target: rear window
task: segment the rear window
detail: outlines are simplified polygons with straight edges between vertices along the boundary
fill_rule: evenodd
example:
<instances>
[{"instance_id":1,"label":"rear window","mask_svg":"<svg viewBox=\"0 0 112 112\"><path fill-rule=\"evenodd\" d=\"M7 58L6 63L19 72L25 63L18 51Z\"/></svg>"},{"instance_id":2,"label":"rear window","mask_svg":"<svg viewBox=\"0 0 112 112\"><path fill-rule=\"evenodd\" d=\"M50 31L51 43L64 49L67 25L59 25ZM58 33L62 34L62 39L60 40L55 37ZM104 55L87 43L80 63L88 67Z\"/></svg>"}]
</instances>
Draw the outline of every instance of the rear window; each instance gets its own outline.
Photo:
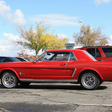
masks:
<instances>
[{"instance_id":1,"label":"rear window","mask_svg":"<svg viewBox=\"0 0 112 112\"><path fill-rule=\"evenodd\" d=\"M102 49L104 52L107 58L108 57L112 57L112 48L102 48Z\"/></svg>"}]
</instances>

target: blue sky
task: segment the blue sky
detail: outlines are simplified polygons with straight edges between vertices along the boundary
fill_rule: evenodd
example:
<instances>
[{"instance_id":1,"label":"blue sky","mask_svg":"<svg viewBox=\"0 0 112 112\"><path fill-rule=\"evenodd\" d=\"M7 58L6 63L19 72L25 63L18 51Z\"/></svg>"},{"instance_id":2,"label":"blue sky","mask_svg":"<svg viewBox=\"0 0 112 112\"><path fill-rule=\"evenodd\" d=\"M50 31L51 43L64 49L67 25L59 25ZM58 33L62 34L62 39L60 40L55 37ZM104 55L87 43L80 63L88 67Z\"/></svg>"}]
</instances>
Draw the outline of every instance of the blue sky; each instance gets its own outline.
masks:
<instances>
[{"instance_id":1,"label":"blue sky","mask_svg":"<svg viewBox=\"0 0 112 112\"><path fill-rule=\"evenodd\" d=\"M30 25L36 22L37 21L43 20L51 26L50 31L51 33L55 28L55 33L53 34L58 34L59 37L63 36L69 38L69 42L73 42L74 41L73 34L79 32L81 24L80 25L79 21L82 20L82 24L86 25L90 25L92 27L97 29L100 25L102 28L102 33L104 34L110 39L109 44L111 44L112 46L112 16L111 11L112 13L112 0L0 0L0 55L15 56L17 55L17 52L19 52L24 49L22 46L15 45L13 44L14 40L16 40L20 39L19 35L16 30L18 24L19 25ZM26 49L26 51L30 53L30 54L34 54L34 51L30 51Z\"/></svg>"}]
</instances>

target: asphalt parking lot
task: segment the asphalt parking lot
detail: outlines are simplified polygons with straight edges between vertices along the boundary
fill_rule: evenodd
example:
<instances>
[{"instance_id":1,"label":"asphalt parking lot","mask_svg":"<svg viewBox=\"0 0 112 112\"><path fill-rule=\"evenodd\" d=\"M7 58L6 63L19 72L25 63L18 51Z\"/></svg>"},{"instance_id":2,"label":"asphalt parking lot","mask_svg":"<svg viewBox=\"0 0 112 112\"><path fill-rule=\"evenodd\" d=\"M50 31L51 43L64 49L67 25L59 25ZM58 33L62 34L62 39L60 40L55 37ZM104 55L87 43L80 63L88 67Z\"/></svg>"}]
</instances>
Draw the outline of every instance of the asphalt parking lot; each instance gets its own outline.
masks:
<instances>
[{"instance_id":1,"label":"asphalt parking lot","mask_svg":"<svg viewBox=\"0 0 112 112\"><path fill-rule=\"evenodd\" d=\"M13 89L9 89L3 88L1 84L0 85L0 112L112 112L112 82L105 82L96 90L84 90L80 85L68 84L53 84L55 83L47 84L34 84L32 83L29 87L25 88L20 87L22 86L18 86L18 87Z\"/></svg>"}]
</instances>

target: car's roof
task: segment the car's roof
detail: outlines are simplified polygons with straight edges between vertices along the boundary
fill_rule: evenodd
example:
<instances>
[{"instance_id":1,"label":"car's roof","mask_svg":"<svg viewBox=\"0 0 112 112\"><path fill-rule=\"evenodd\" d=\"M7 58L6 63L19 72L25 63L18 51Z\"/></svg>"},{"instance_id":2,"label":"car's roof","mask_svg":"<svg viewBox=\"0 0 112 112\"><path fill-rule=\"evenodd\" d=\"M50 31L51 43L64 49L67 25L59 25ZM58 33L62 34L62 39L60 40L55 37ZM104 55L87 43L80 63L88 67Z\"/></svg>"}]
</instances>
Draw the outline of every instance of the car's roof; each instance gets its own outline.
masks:
<instances>
[{"instance_id":1,"label":"car's roof","mask_svg":"<svg viewBox=\"0 0 112 112\"><path fill-rule=\"evenodd\" d=\"M86 48L97 48L101 47L102 48L112 48L112 46L85 46L87 47L82 47L77 49Z\"/></svg>"},{"instance_id":2,"label":"car's roof","mask_svg":"<svg viewBox=\"0 0 112 112\"><path fill-rule=\"evenodd\" d=\"M48 52L57 51L82 51L78 49L54 49L50 50L46 50L46 52L50 51Z\"/></svg>"},{"instance_id":3,"label":"car's roof","mask_svg":"<svg viewBox=\"0 0 112 112\"><path fill-rule=\"evenodd\" d=\"M13 58L15 57L5 56L0 56L0 58Z\"/></svg>"}]
</instances>

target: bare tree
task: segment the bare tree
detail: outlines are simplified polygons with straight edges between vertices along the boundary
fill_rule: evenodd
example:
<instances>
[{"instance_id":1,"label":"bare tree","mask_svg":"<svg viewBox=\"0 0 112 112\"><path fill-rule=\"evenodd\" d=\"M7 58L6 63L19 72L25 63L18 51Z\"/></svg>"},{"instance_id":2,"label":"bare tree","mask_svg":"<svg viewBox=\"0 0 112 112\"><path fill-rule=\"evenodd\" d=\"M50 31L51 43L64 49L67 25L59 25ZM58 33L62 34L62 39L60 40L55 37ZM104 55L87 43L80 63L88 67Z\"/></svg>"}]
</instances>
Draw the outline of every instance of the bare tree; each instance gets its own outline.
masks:
<instances>
[{"instance_id":1,"label":"bare tree","mask_svg":"<svg viewBox=\"0 0 112 112\"><path fill-rule=\"evenodd\" d=\"M102 46L108 44L108 38L104 35L103 35L101 31L101 27L97 28L99 29L94 29L91 27L89 26L91 25L84 26L86 25L82 25L79 33L74 33L75 43L75 45L80 45L84 47L87 46Z\"/></svg>"}]
</instances>

